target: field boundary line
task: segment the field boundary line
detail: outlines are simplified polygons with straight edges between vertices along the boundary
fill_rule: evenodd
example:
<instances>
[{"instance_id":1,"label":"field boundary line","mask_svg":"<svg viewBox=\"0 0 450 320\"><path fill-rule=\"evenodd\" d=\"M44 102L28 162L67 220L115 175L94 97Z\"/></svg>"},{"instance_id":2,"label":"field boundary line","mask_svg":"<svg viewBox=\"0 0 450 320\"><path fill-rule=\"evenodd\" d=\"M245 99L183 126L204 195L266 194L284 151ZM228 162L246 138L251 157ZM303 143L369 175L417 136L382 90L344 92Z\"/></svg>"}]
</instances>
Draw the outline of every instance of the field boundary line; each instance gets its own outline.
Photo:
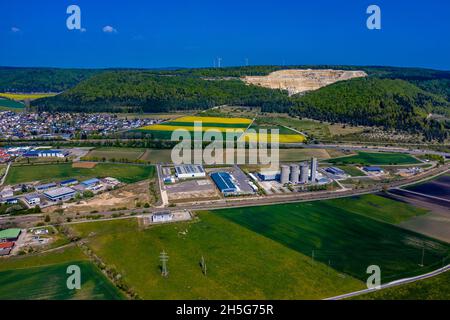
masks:
<instances>
[{"instance_id":1,"label":"field boundary line","mask_svg":"<svg viewBox=\"0 0 450 320\"><path fill-rule=\"evenodd\" d=\"M324 300L339 300L369 293L374 292L385 289L394 287L427 279L444 273L450 270L450 263L448 265L433 271L420 275L414 277L406 278L395 280L383 285L379 288L366 289L353 292L332 297L323 299Z\"/></svg>"}]
</instances>

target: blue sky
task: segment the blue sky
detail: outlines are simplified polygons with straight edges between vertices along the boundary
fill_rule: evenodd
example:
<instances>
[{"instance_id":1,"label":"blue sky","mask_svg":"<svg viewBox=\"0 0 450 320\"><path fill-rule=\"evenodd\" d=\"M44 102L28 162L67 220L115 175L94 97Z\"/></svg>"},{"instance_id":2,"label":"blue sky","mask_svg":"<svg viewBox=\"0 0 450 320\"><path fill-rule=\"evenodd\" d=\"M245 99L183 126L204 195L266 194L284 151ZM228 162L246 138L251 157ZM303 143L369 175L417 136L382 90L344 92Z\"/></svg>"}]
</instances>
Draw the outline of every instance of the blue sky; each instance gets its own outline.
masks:
<instances>
[{"instance_id":1,"label":"blue sky","mask_svg":"<svg viewBox=\"0 0 450 320\"><path fill-rule=\"evenodd\" d=\"M247 59L250 64L332 64L414 66L450 70L450 1L442 0L415 1L409 0L319 0L311 1L261 0L257 1L173 0L160 1L146 0L110 1L102 0L38 0L0 0L0 65L15 66L94 67L203 67L212 66L216 57L222 57L222 66L244 65ZM66 7L76 3L81 9L81 24L85 31L69 31L66 26ZM373 3L381 7L382 14L382 30L368 30L366 26L366 8ZM113 32L103 32L105 26L110 26Z\"/></svg>"}]
</instances>

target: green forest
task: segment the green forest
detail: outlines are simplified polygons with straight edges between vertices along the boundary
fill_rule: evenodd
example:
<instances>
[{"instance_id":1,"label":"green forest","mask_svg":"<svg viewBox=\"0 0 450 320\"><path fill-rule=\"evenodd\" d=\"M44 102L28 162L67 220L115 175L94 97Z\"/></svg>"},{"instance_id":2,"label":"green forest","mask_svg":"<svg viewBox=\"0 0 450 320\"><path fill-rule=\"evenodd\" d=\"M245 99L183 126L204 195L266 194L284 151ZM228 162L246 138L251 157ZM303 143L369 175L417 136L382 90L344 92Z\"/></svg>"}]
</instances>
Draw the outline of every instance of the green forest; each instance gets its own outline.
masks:
<instances>
[{"instance_id":1,"label":"green forest","mask_svg":"<svg viewBox=\"0 0 450 320\"><path fill-rule=\"evenodd\" d=\"M0 68L0 90L11 92L63 92L56 96L32 101L32 107L40 111L105 112L167 112L179 110L203 110L224 104L261 107L263 112L284 112L296 117L306 117L324 121L348 123L357 125L380 126L385 128L424 133L425 139L442 141L447 138L450 126L448 119L450 115L450 72L416 68L342 66L320 65L318 66L253 66L220 68L129 70L56 69L44 68ZM368 78L342 81L310 93L288 96L287 91L270 89L245 84L240 78L247 75L265 75L277 70L295 68L362 70L369 74ZM443 119L436 120L428 115L432 113L444 115Z\"/></svg>"},{"instance_id":2,"label":"green forest","mask_svg":"<svg viewBox=\"0 0 450 320\"><path fill-rule=\"evenodd\" d=\"M48 92L61 92L73 87L82 81L97 73L101 72L103 70L83 69L68 69L46 68L27 68L5 67L0 67L0 92L19 92L28 93L37 92L41 93Z\"/></svg>"},{"instance_id":3,"label":"green forest","mask_svg":"<svg viewBox=\"0 0 450 320\"><path fill-rule=\"evenodd\" d=\"M273 90L256 86L246 85L239 79L225 80L207 80L197 77L169 75L158 75L150 71L111 71L96 75L87 80L82 82L75 87L55 97L36 100L33 104L40 110L63 111L112 112L165 112L179 110L207 109L218 105L231 104L249 106L264 106L273 110L283 108L287 110L291 105L286 92L279 90Z\"/></svg>"},{"instance_id":4,"label":"green forest","mask_svg":"<svg viewBox=\"0 0 450 320\"><path fill-rule=\"evenodd\" d=\"M412 132L423 132L428 140L444 140L448 135L445 124L428 118L429 113L444 113L450 116L450 103L441 96L429 93L406 81L397 79L361 78L339 82L301 96L293 96L294 106L290 109L293 115L331 122L349 123L355 125L380 126L388 129L392 128L401 129Z\"/></svg>"}]
</instances>

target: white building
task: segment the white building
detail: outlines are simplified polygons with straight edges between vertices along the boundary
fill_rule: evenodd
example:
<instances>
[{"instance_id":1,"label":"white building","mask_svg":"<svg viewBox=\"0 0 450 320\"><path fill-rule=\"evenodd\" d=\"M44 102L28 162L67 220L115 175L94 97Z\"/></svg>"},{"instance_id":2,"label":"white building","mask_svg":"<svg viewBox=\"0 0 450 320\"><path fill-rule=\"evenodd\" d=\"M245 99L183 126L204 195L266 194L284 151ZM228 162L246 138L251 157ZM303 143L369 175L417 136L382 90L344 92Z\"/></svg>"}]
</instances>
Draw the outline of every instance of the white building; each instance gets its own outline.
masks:
<instances>
[{"instance_id":1,"label":"white building","mask_svg":"<svg viewBox=\"0 0 450 320\"><path fill-rule=\"evenodd\" d=\"M161 213L156 213L152 215L152 221L153 223L160 222L167 222L172 221L174 216L172 213L168 212L159 212Z\"/></svg>"},{"instance_id":2,"label":"white building","mask_svg":"<svg viewBox=\"0 0 450 320\"><path fill-rule=\"evenodd\" d=\"M27 195L25 196L25 200L29 206L35 206L40 204L40 197L36 194L32 194L31 195Z\"/></svg>"},{"instance_id":3,"label":"white building","mask_svg":"<svg viewBox=\"0 0 450 320\"><path fill-rule=\"evenodd\" d=\"M13 194L13 189L10 187L5 187L0 193L0 197L2 198L6 198L13 197L14 193Z\"/></svg>"},{"instance_id":4,"label":"white building","mask_svg":"<svg viewBox=\"0 0 450 320\"><path fill-rule=\"evenodd\" d=\"M178 165L180 166L175 166L175 168L176 176L180 179L192 178L196 178L205 177L206 175L204 168L200 165Z\"/></svg>"}]
</instances>

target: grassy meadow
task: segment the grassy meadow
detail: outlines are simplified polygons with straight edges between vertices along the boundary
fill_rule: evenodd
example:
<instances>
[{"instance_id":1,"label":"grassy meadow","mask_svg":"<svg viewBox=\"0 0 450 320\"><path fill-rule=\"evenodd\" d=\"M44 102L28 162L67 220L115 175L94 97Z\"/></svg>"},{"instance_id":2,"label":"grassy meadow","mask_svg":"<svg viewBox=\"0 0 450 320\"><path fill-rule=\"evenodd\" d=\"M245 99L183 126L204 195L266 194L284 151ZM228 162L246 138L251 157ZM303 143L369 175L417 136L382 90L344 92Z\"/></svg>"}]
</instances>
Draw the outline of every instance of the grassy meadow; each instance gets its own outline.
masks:
<instances>
[{"instance_id":1,"label":"grassy meadow","mask_svg":"<svg viewBox=\"0 0 450 320\"><path fill-rule=\"evenodd\" d=\"M0 265L0 300L10 300L14 299L25 300L51 300L84 299L94 300L99 299L103 300L112 299L122 299L123 296L114 286L85 256L78 247L71 246L65 248L50 252L37 255L29 255L12 257L7 259L2 259ZM68 265L78 265L81 270L81 290L72 291L67 289L66 284L67 276L66 271Z\"/></svg>"},{"instance_id":2,"label":"grassy meadow","mask_svg":"<svg viewBox=\"0 0 450 320\"><path fill-rule=\"evenodd\" d=\"M419 234L405 230L391 224L383 222L397 223L425 212L400 202L372 195L323 201L255 207L217 210L214 213L282 244L288 247L323 263L329 263L334 269L362 280L367 279L366 268L374 263L382 268L382 278L384 282L422 273L441 266L442 258L450 254L450 246L446 244ZM420 267L423 247L425 248L424 267Z\"/></svg>"},{"instance_id":3,"label":"grassy meadow","mask_svg":"<svg viewBox=\"0 0 450 320\"><path fill-rule=\"evenodd\" d=\"M23 110L25 106L21 103L16 101L4 98L0 98L0 111L21 111Z\"/></svg>"},{"instance_id":4,"label":"grassy meadow","mask_svg":"<svg viewBox=\"0 0 450 320\"><path fill-rule=\"evenodd\" d=\"M73 261L66 263L46 266L12 270L0 271L0 300L67 300L71 299L80 300L111 300L122 299L123 297L119 290L90 262L84 261ZM69 265L75 265L81 268L81 290L69 290L66 285L67 277L66 270Z\"/></svg>"},{"instance_id":5,"label":"grassy meadow","mask_svg":"<svg viewBox=\"0 0 450 320\"><path fill-rule=\"evenodd\" d=\"M398 286L351 298L353 300L450 300L450 271L447 271L446 273L426 279L411 283Z\"/></svg>"},{"instance_id":6,"label":"grassy meadow","mask_svg":"<svg viewBox=\"0 0 450 320\"><path fill-rule=\"evenodd\" d=\"M42 182L62 180L70 178L75 178L80 180L98 177L96 178L112 177L116 178L125 183L132 183L151 178L154 176L154 167L150 166L123 164L99 163L93 168L73 168L71 163L62 163L60 164L26 165L16 166L12 166L9 171L8 175L6 179L6 184L15 184L34 181L40 181Z\"/></svg>"},{"instance_id":7,"label":"grassy meadow","mask_svg":"<svg viewBox=\"0 0 450 320\"><path fill-rule=\"evenodd\" d=\"M154 226L147 229L141 229L135 219L88 223L71 226L87 243L90 248L108 265L113 265L123 276L123 280L145 299L317 299L333 296L340 293L349 292L363 288L363 283L349 276L340 274L325 264L314 262L307 256L228 220L215 213L199 212L197 221ZM161 276L159 256L163 250L169 255L168 267L169 275L166 279ZM208 272L204 275L200 266L202 255L205 260Z\"/></svg>"},{"instance_id":8,"label":"grassy meadow","mask_svg":"<svg viewBox=\"0 0 450 320\"><path fill-rule=\"evenodd\" d=\"M96 148L90 151L87 155L83 157L83 160L103 160L109 161L113 160L118 161L134 161L139 159L144 153L146 149L134 148L126 148L104 147L99 147L101 148Z\"/></svg>"},{"instance_id":9,"label":"grassy meadow","mask_svg":"<svg viewBox=\"0 0 450 320\"><path fill-rule=\"evenodd\" d=\"M397 153L389 153L379 152L375 153L363 152L357 152L359 154L331 159L330 158L327 162L335 164L350 164L373 165L387 165L410 164L417 164L421 162L415 158L407 154Z\"/></svg>"}]
</instances>

